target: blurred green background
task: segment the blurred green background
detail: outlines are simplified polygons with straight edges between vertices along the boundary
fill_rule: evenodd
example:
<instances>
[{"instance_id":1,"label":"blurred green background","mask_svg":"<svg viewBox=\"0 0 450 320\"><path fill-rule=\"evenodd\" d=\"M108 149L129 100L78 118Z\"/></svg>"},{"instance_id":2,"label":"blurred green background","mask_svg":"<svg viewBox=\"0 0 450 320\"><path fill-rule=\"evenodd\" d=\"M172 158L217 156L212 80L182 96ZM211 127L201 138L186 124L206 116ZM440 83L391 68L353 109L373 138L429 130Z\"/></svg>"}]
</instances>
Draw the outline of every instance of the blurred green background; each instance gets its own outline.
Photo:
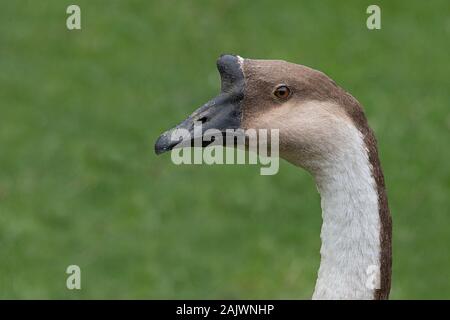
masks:
<instances>
[{"instance_id":1,"label":"blurred green background","mask_svg":"<svg viewBox=\"0 0 450 320\"><path fill-rule=\"evenodd\" d=\"M320 200L310 175L283 161L276 176L259 176L259 166L174 166L169 154L156 158L152 145L161 131L167 129L217 93L220 85L215 62L220 53L235 53L244 57L282 59L311 66L328 74L364 104L369 120L377 135L394 224L392 299L450 298L450 189L449 142L450 124L449 101L450 1L439 1L281 1L25 1L0 1L0 298L310 298L319 264ZM370 32L366 27L366 6L375 3L382 8L382 30ZM66 30L66 7L74 2L81 7L82 31ZM82 267L82 291L66 289L66 267L72 263Z\"/></svg>"}]
</instances>

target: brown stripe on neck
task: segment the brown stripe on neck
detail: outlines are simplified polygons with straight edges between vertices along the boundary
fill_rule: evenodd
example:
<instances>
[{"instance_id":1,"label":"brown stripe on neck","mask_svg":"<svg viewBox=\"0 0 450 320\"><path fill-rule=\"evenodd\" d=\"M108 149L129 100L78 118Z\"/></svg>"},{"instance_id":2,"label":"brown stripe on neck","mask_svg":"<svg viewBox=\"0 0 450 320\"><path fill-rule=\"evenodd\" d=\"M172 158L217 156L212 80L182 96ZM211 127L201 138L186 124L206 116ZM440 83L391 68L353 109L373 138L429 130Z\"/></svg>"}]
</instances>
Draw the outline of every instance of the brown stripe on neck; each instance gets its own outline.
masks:
<instances>
[{"instance_id":1,"label":"brown stripe on neck","mask_svg":"<svg viewBox=\"0 0 450 320\"><path fill-rule=\"evenodd\" d=\"M374 299L379 300L389 299L391 283L392 253L392 223L385 186L384 178L378 154L377 141L373 132L367 122L363 109L355 98L340 88L342 91L339 97L339 102L344 108L357 127L363 135L365 144L367 149L373 177L374 177L377 187L380 223L381 224L380 231L380 288L375 290Z\"/></svg>"}]
</instances>

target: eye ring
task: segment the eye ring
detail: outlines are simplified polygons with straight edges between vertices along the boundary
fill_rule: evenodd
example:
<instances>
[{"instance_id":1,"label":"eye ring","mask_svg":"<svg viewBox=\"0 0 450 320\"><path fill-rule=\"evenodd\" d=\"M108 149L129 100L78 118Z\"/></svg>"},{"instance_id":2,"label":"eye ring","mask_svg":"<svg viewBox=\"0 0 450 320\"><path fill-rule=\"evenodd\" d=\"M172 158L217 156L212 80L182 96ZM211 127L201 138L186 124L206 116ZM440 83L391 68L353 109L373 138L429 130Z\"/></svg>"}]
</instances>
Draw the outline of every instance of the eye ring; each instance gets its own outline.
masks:
<instances>
[{"instance_id":1,"label":"eye ring","mask_svg":"<svg viewBox=\"0 0 450 320\"><path fill-rule=\"evenodd\" d=\"M283 100L287 100L291 95L291 91L289 87L287 85L283 84L280 84L282 85L277 86L273 94L278 98Z\"/></svg>"}]
</instances>

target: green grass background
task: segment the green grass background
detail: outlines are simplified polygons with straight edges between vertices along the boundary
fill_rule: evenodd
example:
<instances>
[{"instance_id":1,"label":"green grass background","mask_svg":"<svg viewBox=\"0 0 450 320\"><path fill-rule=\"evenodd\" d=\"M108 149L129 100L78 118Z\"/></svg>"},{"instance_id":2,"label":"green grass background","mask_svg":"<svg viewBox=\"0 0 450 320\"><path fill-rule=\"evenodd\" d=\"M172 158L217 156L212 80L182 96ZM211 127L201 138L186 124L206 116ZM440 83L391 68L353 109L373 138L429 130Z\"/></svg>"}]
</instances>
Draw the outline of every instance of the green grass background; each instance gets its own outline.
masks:
<instances>
[{"instance_id":1,"label":"green grass background","mask_svg":"<svg viewBox=\"0 0 450 320\"><path fill-rule=\"evenodd\" d=\"M449 101L450 1L444 1L253 1L2 1L0 3L0 298L309 298L313 290L319 261L320 201L311 176L283 161L277 176L260 176L258 166L175 166L168 155L156 157L152 147L157 136L217 93L220 85L214 61L222 53L237 53L244 57L284 59L323 70L360 100L377 135L394 225L392 299L450 298L450 188L449 151L450 124ZM68 31L65 25L67 5L78 3L82 11L82 31ZM382 31L369 31L366 27L366 7L375 2L382 8ZM65 289L65 270L72 263L82 267L82 291Z\"/></svg>"}]
</instances>

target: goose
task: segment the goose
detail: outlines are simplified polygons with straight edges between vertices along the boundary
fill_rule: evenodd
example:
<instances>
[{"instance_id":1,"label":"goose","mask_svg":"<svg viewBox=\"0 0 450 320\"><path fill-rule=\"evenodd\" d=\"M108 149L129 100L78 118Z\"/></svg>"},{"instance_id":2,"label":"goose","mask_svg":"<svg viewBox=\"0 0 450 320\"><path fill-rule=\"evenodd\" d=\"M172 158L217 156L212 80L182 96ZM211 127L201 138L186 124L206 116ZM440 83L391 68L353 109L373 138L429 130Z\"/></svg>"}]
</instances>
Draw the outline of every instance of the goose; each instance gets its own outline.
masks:
<instances>
[{"instance_id":1,"label":"goose","mask_svg":"<svg viewBox=\"0 0 450 320\"><path fill-rule=\"evenodd\" d=\"M385 187L384 178L378 155L376 138L368 123L360 103L325 74L309 67L280 60L245 59L239 56L227 54L219 57L217 67L221 77L221 91L219 95L195 111L180 124L160 135L155 144L155 153L159 154L174 149L180 141L171 141L171 133L180 128L193 131L194 121L202 121L202 133L211 128L217 129L224 133L226 129L279 129L279 156L292 164L308 171L313 177L320 195L322 212L320 264L312 299L388 299L391 285L392 251L391 247L392 225Z\"/></svg>"}]
</instances>

